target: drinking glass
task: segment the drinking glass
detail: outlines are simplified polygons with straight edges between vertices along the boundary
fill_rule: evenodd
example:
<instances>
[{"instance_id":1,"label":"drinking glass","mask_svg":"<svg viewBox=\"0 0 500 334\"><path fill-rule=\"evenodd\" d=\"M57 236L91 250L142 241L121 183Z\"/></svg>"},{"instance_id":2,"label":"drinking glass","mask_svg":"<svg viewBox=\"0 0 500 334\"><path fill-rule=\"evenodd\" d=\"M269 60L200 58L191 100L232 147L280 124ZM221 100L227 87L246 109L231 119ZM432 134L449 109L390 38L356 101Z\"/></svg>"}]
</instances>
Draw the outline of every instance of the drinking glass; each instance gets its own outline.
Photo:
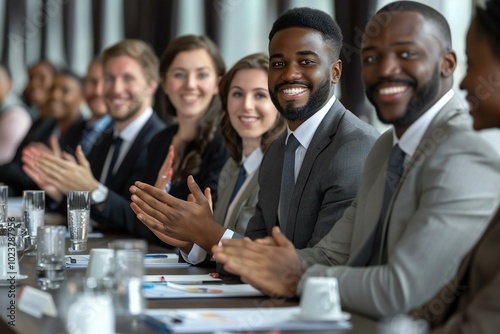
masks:
<instances>
[{"instance_id":1,"label":"drinking glass","mask_svg":"<svg viewBox=\"0 0 500 334\"><path fill-rule=\"evenodd\" d=\"M37 235L37 280L38 284L43 290L50 289L55 289L59 287L66 277L65 268L65 238L66 228L63 226L42 226L38 228Z\"/></svg>"},{"instance_id":2,"label":"drinking glass","mask_svg":"<svg viewBox=\"0 0 500 334\"><path fill-rule=\"evenodd\" d=\"M87 249L87 242L90 219L90 191L69 191L67 199L68 225L70 236L71 245L69 249L70 252L79 252Z\"/></svg>"},{"instance_id":3,"label":"drinking glass","mask_svg":"<svg viewBox=\"0 0 500 334\"><path fill-rule=\"evenodd\" d=\"M99 279L91 277L89 278L84 278L68 280L67 289L70 295L65 294L67 299L65 303L67 306L61 315L66 321L66 329L68 334L92 334L96 333L103 334L115 334L115 319L112 296L112 280L108 278Z\"/></svg>"},{"instance_id":4,"label":"drinking glass","mask_svg":"<svg viewBox=\"0 0 500 334\"><path fill-rule=\"evenodd\" d=\"M28 230L30 242L31 246L29 252L25 254L33 256L36 255L37 233L39 227L44 225L45 203L45 192L40 190L28 190L23 192L23 220L25 225Z\"/></svg>"},{"instance_id":5,"label":"drinking glass","mask_svg":"<svg viewBox=\"0 0 500 334\"><path fill-rule=\"evenodd\" d=\"M0 185L0 223L5 222L7 222L7 213L8 207L7 209L8 193L8 186L4 185Z\"/></svg>"},{"instance_id":6,"label":"drinking glass","mask_svg":"<svg viewBox=\"0 0 500 334\"><path fill-rule=\"evenodd\" d=\"M132 316L141 314L145 308L145 303L142 291L142 287L144 271L144 258L147 248L147 244L144 240L132 239L112 241L109 246L114 250L114 259L113 263L114 267L113 271L115 284L114 299L114 306L116 314L122 316Z\"/></svg>"}]
</instances>

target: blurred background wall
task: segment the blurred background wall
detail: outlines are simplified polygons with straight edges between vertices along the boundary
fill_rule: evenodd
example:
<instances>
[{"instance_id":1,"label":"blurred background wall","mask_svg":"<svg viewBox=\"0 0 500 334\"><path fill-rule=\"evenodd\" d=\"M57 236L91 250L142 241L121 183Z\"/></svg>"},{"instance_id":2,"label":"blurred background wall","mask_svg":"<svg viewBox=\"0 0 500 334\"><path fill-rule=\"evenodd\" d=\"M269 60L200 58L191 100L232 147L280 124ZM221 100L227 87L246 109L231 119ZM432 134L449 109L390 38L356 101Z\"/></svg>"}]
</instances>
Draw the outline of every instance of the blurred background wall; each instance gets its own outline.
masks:
<instances>
[{"instance_id":1,"label":"blurred background wall","mask_svg":"<svg viewBox=\"0 0 500 334\"><path fill-rule=\"evenodd\" d=\"M88 62L105 48L124 38L135 38L144 40L151 44L159 57L170 40L177 36L185 34L206 34L218 44L228 68L244 55L267 50L268 34L273 22L279 14L292 7L306 6L320 9L329 13L340 23L344 36L344 48L342 53L343 73L337 94L344 104L361 118L382 130L386 127L378 122L371 106L366 100L360 78L359 46L361 33L369 17L378 9L392 0L0 0L0 49L1 61L8 66L13 74L15 90L20 93L26 82L26 67L40 59L45 59L60 65L69 67L77 73L84 75ZM472 15L474 2L481 0L419 0L440 11L448 20L452 29L454 49L457 51L459 62L455 77L456 89L464 74L466 65L465 49L465 35ZM161 115L161 104L156 107Z\"/></svg>"}]
</instances>

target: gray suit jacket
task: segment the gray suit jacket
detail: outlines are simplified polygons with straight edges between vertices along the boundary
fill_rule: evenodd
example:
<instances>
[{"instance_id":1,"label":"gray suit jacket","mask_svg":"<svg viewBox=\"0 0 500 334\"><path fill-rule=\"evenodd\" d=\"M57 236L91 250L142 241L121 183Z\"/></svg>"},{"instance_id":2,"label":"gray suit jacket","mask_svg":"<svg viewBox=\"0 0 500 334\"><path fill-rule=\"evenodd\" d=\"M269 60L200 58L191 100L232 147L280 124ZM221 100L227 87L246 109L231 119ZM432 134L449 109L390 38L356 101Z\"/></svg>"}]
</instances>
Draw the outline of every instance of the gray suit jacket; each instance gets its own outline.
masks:
<instances>
[{"instance_id":1,"label":"gray suit jacket","mask_svg":"<svg viewBox=\"0 0 500 334\"><path fill-rule=\"evenodd\" d=\"M358 189L362 170L366 156L379 134L373 127L359 119L344 107L337 99L320 124L315 133L310 144L298 175L292 197L284 234L298 249L313 246L328 232L350 204L354 198ZM267 151L260 166L259 183L260 187L258 203L256 207L255 214L249 222L245 235L253 239L260 238L270 235L272 227L276 225L280 192L280 188L286 133L274 140Z\"/></svg>"},{"instance_id":2,"label":"gray suit jacket","mask_svg":"<svg viewBox=\"0 0 500 334\"><path fill-rule=\"evenodd\" d=\"M428 300L455 275L462 258L475 244L486 227L489 218L499 201L500 161L497 154L491 154L492 148L472 130L470 117L459 98L455 95L436 116L425 133L414 155L407 166L390 204L383 225L387 235L380 248L386 247L388 257L387 261L380 261L380 254L372 254L375 234L381 208L388 157L392 148L392 131L385 132L376 143L367 158L360 188L356 199L326 237L313 248L298 252L305 266L311 266L302 277L298 289L300 293L307 276L332 276L338 279L343 307L374 317L381 317L408 312ZM356 266L368 266L373 255L378 265L362 268Z\"/></svg>"},{"instance_id":3,"label":"gray suit jacket","mask_svg":"<svg viewBox=\"0 0 500 334\"><path fill-rule=\"evenodd\" d=\"M247 178L248 185L242 191L239 197L234 199L233 210L227 218L228 223L225 227L230 229L241 235L244 234L250 219L254 214L257 202L259 186L258 185L258 177L259 173L258 171ZM226 219L226 215L229 205L229 201L238 177L240 166L232 159L228 159L220 173L218 184L218 199L214 211L214 219L223 226Z\"/></svg>"}]
</instances>

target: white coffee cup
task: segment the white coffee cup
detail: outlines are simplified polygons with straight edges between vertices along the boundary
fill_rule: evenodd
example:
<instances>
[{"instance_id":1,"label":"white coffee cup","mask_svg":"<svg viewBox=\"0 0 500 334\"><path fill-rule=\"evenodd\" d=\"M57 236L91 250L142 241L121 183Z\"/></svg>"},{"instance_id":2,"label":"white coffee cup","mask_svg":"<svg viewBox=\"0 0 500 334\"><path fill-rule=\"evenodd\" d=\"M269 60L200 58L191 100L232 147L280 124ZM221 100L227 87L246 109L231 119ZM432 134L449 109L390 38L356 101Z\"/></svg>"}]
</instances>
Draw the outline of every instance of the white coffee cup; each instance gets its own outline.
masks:
<instances>
[{"instance_id":1,"label":"white coffee cup","mask_svg":"<svg viewBox=\"0 0 500 334\"><path fill-rule=\"evenodd\" d=\"M94 248L90 250L90 256L88 265L86 273L86 277L93 277L98 279L106 277L112 269L112 262L114 255L114 250L107 248Z\"/></svg>"},{"instance_id":2,"label":"white coffee cup","mask_svg":"<svg viewBox=\"0 0 500 334\"><path fill-rule=\"evenodd\" d=\"M311 320L327 321L330 320L342 320L342 315L341 306L337 279L330 277L311 277L306 280L300 303L300 317L304 319Z\"/></svg>"}]
</instances>

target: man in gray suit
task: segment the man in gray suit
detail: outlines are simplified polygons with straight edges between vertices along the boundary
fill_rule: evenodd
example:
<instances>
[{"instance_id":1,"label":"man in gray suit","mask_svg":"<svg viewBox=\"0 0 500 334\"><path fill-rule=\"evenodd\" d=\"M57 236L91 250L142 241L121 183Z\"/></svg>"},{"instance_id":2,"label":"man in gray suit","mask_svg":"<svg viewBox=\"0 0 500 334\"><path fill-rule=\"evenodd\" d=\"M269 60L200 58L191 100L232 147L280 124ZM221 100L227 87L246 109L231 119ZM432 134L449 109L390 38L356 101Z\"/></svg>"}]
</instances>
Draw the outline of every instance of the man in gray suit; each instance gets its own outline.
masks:
<instances>
[{"instance_id":1,"label":"man in gray suit","mask_svg":"<svg viewBox=\"0 0 500 334\"><path fill-rule=\"evenodd\" d=\"M259 199L255 214L249 222L245 235L253 239L269 236L272 228L279 224L296 248L312 247L325 235L350 204L356 195L366 155L378 136L375 130L343 107L334 94L335 85L340 79L342 67L339 57L342 45L342 34L336 22L327 13L308 8L296 8L285 13L275 22L269 36L270 67L269 72L269 91L274 104L287 121L288 131L271 144L263 159L259 175ZM190 240L209 252L222 238L242 238L215 222L210 214L208 204L202 193L192 183L190 186L197 200L193 204L178 200L141 183L131 189L134 209L144 223L157 234L161 233L180 240ZM282 174L285 157L285 147L290 140L293 136L299 144L293 151L295 155L286 167L295 167L291 185L282 188ZM283 193L290 194L289 203L290 210L283 210Z\"/></svg>"},{"instance_id":2,"label":"man in gray suit","mask_svg":"<svg viewBox=\"0 0 500 334\"><path fill-rule=\"evenodd\" d=\"M357 197L325 238L312 248L297 251L276 227L272 232L272 237L254 242L250 240L223 240L222 247L213 247L214 257L230 272L240 275L243 280L272 295L299 295L307 278L313 276L337 277L343 307L376 318L407 312L423 304L453 277L463 256L468 252L484 231L489 217L499 201L500 162L493 149L472 130L470 117L462 103L451 89L456 57L452 50L449 26L443 16L429 6L409 1L391 3L381 9L368 24L362 44L363 78L367 95L376 108L379 118L394 127L379 138L368 155Z\"/></svg>"}]
</instances>

